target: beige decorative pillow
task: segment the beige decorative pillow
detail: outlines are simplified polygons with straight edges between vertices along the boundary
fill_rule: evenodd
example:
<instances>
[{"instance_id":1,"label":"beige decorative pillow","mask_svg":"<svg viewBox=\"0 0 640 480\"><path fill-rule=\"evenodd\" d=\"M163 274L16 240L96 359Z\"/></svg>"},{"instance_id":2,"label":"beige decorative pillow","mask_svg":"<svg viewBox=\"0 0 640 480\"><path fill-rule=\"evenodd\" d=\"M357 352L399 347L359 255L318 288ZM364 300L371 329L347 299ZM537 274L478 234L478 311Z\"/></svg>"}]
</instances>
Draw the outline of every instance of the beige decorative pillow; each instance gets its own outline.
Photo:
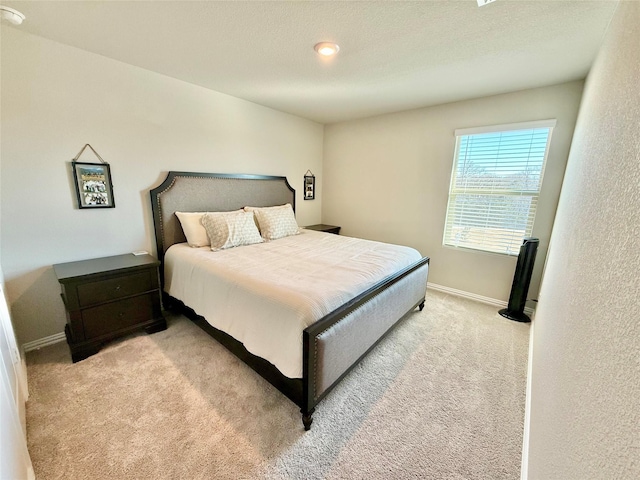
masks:
<instances>
[{"instance_id":1,"label":"beige decorative pillow","mask_svg":"<svg viewBox=\"0 0 640 480\"><path fill-rule=\"evenodd\" d=\"M235 212L219 212L207 213L202 216L201 222L209 238L211 250L215 251L245 245L249 245L264 242L255 224L252 212L238 211Z\"/></svg>"},{"instance_id":2,"label":"beige decorative pillow","mask_svg":"<svg viewBox=\"0 0 640 480\"><path fill-rule=\"evenodd\" d=\"M296 221L294 213L291 204L284 204L286 205L271 207L245 207L244 210L254 214L262 236L266 240L272 240L298 234L300 229Z\"/></svg>"},{"instance_id":3,"label":"beige decorative pillow","mask_svg":"<svg viewBox=\"0 0 640 480\"><path fill-rule=\"evenodd\" d=\"M194 247L210 246L210 242L205 229L201 223L201 218L206 212L175 212L180 222L189 246Z\"/></svg>"}]
</instances>

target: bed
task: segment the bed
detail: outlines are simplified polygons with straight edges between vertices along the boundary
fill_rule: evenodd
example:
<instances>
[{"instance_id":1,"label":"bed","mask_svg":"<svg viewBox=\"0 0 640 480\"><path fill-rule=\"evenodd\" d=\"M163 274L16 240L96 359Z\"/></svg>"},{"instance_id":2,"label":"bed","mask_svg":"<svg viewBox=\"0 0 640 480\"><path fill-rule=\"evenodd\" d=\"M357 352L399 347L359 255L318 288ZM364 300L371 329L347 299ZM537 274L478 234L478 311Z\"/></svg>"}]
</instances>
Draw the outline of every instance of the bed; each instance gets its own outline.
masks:
<instances>
[{"instance_id":1,"label":"bed","mask_svg":"<svg viewBox=\"0 0 640 480\"><path fill-rule=\"evenodd\" d=\"M295 192L284 177L180 172L171 171L160 186L150 190L158 257L162 263L161 276L166 304L181 307L189 318L226 347L300 407L304 429L310 428L315 407L366 354L404 317L417 308L423 310L429 263L429 259L409 248L301 229L299 234L267 242L212 252L209 247L194 248L187 245L184 233L176 212L231 212L247 206L268 207L290 204L295 211Z\"/></svg>"}]
</instances>

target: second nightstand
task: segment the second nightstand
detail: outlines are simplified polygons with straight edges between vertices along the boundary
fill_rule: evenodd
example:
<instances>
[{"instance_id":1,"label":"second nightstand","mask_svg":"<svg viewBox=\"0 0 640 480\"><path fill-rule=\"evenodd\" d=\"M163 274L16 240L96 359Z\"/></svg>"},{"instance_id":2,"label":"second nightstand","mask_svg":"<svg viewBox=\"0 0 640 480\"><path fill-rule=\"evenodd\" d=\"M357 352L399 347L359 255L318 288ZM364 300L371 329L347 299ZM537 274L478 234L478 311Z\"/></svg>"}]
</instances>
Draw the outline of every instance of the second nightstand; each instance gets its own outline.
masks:
<instances>
[{"instance_id":1,"label":"second nightstand","mask_svg":"<svg viewBox=\"0 0 640 480\"><path fill-rule=\"evenodd\" d=\"M340 226L336 226L323 224L316 224L314 225L310 225L303 228L305 228L311 230L319 231L329 233L335 234L339 234L341 228Z\"/></svg>"}]
</instances>

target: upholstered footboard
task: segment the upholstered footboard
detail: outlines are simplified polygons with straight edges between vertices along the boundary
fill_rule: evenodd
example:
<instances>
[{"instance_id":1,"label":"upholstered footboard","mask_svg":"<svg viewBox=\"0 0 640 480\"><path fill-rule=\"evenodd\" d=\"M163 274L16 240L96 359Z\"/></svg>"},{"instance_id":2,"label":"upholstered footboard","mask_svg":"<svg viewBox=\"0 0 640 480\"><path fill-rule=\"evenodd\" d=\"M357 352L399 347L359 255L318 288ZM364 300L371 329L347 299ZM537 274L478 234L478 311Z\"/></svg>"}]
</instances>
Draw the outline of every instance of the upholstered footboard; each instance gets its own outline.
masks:
<instances>
[{"instance_id":1,"label":"upholstered footboard","mask_svg":"<svg viewBox=\"0 0 640 480\"><path fill-rule=\"evenodd\" d=\"M311 416L316 405L403 317L417 307L423 308L428 274L429 258L424 258L412 266L387 279L304 330L304 358L303 399L302 412L305 429L309 429L312 421Z\"/></svg>"}]
</instances>

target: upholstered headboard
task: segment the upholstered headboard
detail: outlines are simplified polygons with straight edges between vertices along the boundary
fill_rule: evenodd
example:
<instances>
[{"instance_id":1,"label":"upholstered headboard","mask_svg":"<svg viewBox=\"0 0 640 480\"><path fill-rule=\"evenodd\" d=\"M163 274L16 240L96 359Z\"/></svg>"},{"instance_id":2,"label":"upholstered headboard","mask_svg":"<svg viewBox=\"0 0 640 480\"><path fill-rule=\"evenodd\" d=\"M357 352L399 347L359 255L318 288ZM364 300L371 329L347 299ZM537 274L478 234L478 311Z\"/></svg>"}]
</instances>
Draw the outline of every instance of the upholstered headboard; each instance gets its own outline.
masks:
<instances>
[{"instance_id":1,"label":"upholstered headboard","mask_svg":"<svg viewBox=\"0 0 640 480\"><path fill-rule=\"evenodd\" d=\"M240 209L246 206L272 206L290 203L295 210L295 191L290 185L285 177L277 176L220 174L170 171L162 184L150 191L158 257L162 261L166 251L171 245L187 241L175 212L228 211Z\"/></svg>"}]
</instances>

